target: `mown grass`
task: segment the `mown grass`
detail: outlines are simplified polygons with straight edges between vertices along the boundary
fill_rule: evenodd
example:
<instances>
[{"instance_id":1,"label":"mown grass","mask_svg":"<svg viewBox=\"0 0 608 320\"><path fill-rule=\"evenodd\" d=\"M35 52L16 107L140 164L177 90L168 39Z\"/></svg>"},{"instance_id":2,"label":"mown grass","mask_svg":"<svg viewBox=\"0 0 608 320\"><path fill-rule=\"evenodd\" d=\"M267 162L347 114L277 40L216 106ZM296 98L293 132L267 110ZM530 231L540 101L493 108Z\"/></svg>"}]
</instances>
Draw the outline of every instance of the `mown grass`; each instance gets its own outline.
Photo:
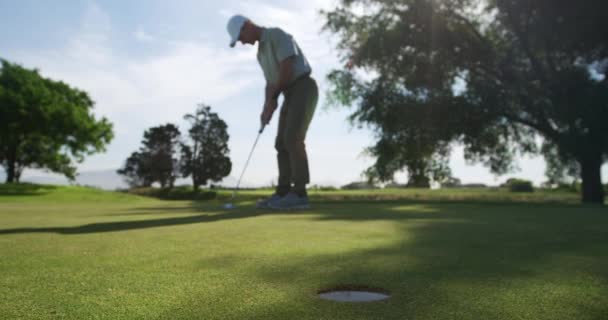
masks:
<instances>
[{"instance_id":1,"label":"mown grass","mask_svg":"<svg viewBox=\"0 0 608 320\"><path fill-rule=\"evenodd\" d=\"M540 193L529 194L528 202L515 201L510 193L487 194L477 191L459 190L460 194L431 191L399 190L356 191L312 194L314 209L301 212L262 211L253 208L253 199L261 194L253 190L238 195L236 209L227 211L220 206L231 194L222 190L218 201L165 201L77 187L28 187L22 195L11 186L1 186L0 192L0 316L7 319L407 319L604 319L608 313L608 213L606 207L550 202ZM388 301L355 305L319 300L316 291L343 285L383 288L392 294Z\"/></svg>"}]
</instances>

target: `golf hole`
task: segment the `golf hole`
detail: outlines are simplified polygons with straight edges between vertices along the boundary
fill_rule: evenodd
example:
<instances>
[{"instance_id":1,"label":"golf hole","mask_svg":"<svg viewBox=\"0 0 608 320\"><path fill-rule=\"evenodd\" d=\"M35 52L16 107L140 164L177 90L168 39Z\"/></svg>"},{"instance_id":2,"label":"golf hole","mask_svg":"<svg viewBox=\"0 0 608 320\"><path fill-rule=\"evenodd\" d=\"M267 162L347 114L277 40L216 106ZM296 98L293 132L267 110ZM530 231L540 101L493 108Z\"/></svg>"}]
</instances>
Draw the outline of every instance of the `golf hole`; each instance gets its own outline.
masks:
<instances>
[{"instance_id":1,"label":"golf hole","mask_svg":"<svg viewBox=\"0 0 608 320\"><path fill-rule=\"evenodd\" d=\"M340 302L371 302L385 300L390 298L390 293L385 290L377 288L372 288L364 286L359 286L345 285L343 286L338 286L330 289L326 289L318 291L318 294L321 299Z\"/></svg>"}]
</instances>

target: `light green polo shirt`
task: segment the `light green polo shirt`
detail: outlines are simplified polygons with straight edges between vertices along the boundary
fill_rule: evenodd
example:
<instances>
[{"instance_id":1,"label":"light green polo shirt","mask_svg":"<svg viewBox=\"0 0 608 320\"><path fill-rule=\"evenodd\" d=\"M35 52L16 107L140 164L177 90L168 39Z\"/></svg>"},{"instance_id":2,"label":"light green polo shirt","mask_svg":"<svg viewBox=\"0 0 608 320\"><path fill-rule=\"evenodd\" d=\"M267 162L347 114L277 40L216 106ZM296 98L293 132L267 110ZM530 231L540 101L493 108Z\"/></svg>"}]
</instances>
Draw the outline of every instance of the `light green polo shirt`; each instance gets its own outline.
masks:
<instances>
[{"instance_id":1,"label":"light green polo shirt","mask_svg":"<svg viewBox=\"0 0 608 320\"><path fill-rule=\"evenodd\" d=\"M277 85L279 81L280 71L280 62L289 57L294 56L294 68L291 81L306 73L310 73L312 69L303 53L291 35L278 28L263 28L258 47L257 58L262 69L267 83Z\"/></svg>"}]
</instances>

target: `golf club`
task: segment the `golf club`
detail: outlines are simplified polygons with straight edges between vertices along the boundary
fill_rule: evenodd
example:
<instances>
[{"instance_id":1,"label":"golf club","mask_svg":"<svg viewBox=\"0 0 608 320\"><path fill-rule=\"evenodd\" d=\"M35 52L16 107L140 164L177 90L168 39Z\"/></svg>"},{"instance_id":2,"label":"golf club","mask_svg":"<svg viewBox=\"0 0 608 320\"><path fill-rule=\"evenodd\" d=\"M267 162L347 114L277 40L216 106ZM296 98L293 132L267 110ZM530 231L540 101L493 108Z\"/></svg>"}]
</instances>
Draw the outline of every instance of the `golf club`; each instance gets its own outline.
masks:
<instances>
[{"instance_id":1,"label":"golf club","mask_svg":"<svg viewBox=\"0 0 608 320\"><path fill-rule=\"evenodd\" d=\"M231 202L227 203L222 207L225 209L233 209L235 206L233 202L238 191L240 184L242 178L249 163L254 150L263 131L265 127L265 124L262 124L249 155L242 172L240 176L236 186L233 191L231 198Z\"/></svg>"}]
</instances>

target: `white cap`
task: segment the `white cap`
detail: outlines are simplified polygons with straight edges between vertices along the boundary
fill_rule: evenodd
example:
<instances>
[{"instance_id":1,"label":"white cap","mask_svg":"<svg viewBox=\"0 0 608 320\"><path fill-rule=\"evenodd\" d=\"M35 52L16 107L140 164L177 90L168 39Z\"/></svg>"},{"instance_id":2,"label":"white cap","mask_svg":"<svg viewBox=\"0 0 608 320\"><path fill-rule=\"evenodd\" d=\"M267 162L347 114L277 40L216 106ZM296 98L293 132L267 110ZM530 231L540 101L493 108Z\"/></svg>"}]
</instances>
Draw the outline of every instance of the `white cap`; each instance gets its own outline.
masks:
<instances>
[{"instance_id":1,"label":"white cap","mask_svg":"<svg viewBox=\"0 0 608 320\"><path fill-rule=\"evenodd\" d=\"M230 18L228 23L227 25L227 29L231 39L230 43L230 47L234 47L239 38L241 30L246 21L250 20L249 19L241 15L234 15L234 16Z\"/></svg>"}]
</instances>

